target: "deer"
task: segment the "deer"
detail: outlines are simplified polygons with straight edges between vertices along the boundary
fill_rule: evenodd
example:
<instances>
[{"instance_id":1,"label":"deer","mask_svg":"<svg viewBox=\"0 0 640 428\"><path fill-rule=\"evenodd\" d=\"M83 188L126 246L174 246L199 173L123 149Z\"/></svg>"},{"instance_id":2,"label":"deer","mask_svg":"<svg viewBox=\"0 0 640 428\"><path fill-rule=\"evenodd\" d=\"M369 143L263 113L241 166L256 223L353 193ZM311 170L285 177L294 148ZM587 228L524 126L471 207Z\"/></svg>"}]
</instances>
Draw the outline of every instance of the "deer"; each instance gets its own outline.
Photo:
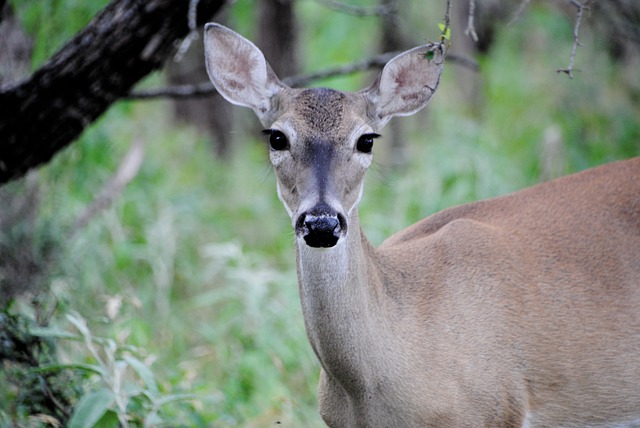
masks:
<instances>
[{"instance_id":1,"label":"deer","mask_svg":"<svg viewBox=\"0 0 640 428\"><path fill-rule=\"evenodd\" d=\"M390 60L370 86L356 93L322 88L292 88L280 81L261 52L250 40L217 23L205 24L205 65L216 91L232 104L252 109L264 127L279 197L292 221L300 299L307 336L319 363L318 409L328 427L640 427L640 158L622 160L535 185L511 194L446 209L394 234L376 248L368 242L359 223L358 204L363 194L365 174L372 162L373 144L390 118L414 114L428 103L438 87L446 53L442 43L428 44L405 51Z\"/></svg>"}]
</instances>

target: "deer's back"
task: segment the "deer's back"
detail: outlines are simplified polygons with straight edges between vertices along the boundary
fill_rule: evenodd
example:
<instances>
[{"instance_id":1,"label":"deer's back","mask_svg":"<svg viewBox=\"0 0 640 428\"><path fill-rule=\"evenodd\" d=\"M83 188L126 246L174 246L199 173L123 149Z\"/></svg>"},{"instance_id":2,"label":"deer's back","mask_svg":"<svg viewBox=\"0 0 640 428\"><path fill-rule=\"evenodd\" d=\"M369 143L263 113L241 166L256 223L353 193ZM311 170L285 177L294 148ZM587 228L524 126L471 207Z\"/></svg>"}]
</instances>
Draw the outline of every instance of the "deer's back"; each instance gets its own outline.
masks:
<instances>
[{"instance_id":1,"label":"deer's back","mask_svg":"<svg viewBox=\"0 0 640 428\"><path fill-rule=\"evenodd\" d=\"M389 278L389 293L414 302L411 307L418 308L414 315L433 331L435 325L441 333L425 346L434 349L447 345L470 361L476 360L493 373L497 388L508 378L526 392L527 421L533 426L575 426L633 426L640 423L640 214L640 158L610 164L532 187L507 196L456 207L434 215L394 235L379 247L380 259L397 268ZM455 338L455 345L438 344L438 337Z\"/></svg>"},{"instance_id":2,"label":"deer's back","mask_svg":"<svg viewBox=\"0 0 640 428\"><path fill-rule=\"evenodd\" d=\"M448 209L433 215L393 235L379 247L383 253L400 253L405 250L431 247L444 239L463 250L473 244L490 246L517 262L524 273L534 276L544 275L551 268L561 269L567 274L583 274L590 278L597 278L613 287L625 279L637 282L640 269L640 157L616 162L537 185L506 196L472 203ZM484 243L473 242L477 238L482 239ZM468 264L481 261L468 260Z\"/></svg>"}]
</instances>

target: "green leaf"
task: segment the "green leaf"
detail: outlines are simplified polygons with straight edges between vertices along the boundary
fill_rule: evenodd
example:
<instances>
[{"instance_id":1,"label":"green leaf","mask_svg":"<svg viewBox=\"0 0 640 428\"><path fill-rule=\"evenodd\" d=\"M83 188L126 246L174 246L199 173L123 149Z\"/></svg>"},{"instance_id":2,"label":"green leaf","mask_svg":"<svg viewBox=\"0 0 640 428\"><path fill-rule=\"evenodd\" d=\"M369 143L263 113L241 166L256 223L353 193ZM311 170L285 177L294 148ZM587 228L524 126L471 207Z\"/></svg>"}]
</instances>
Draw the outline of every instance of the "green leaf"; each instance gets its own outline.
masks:
<instances>
[{"instance_id":1,"label":"green leaf","mask_svg":"<svg viewBox=\"0 0 640 428\"><path fill-rule=\"evenodd\" d=\"M153 373L150 368L141 361L133 356L126 355L122 357L124 361L129 364L140 377L149 391L155 394L158 394L158 389L154 374Z\"/></svg>"},{"instance_id":2,"label":"green leaf","mask_svg":"<svg viewBox=\"0 0 640 428\"><path fill-rule=\"evenodd\" d=\"M43 328L35 327L29 329L30 334L40 337L52 338L61 339L65 339L78 341L82 340L82 337L76 334L54 328Z\"/></svg>"},{"instance_id":3,"label":"green leaf","mask_svg":"<svg viewBox=\"0 0 640 428\"><path fill-rule=\"evenodd\" d=\"M78 330L84 337L91 337L91 334L86 323L85 319L78 314L74 313L70 313L66 315L67 320L71 322Z\"/></svg>"},{"instance_id":4,"label":"green leaf","mask_svg":"<svg viewBox=\"0 0 640 428\"><path fill-rule=\"evenodd\" d=\"M94 373L99 375L104 378L107 374L100 365L96 365L81 363L70 363L68 364L54 364L38 367L40 368L33 369L33 372L38 373L57 372L63 370L76 370L83 371L89 373Z\"/></svg>"},{"instance_id":5,"label":"green leaf","mask_svg":"<svg viewBox=\"0 0 640 428\"><path fill-rule=\"evenodd\" d=\"M173 394L165 396L161 398L156 403L161 406L167 404L175 402L185 401L189 401L202 400L208 398L195 394L190 394L184 393L186 394ZM216 398L211 397L212 400Z\"/></svg>"},{"instance_id":6,"label":"green leaf","mask_svg":"<svg viewBox=\"0 0 640 428\"><path fill-rule=\"evenodd\" d=\"M111 410L107 410L100 420L96 423L95 428L117 428L120 426L118 416L116 412Z\"/></svg>"},{"instance_id":7,"label":"green leaf","mask_svg":"<svg viewBox=\"0 0 640 428\"><path fill-rule=\"evenodd\" d=\"M451 28L446 26L446 24L442 23L438 23L438 27L441 33L441 38L445 40L450 40L451 34Z\"/></svg>"},{"instance_id":8,"label":"green leaf","mask_svg":"<svg viewBox=\"0 0 640 428\"><path fill-rule=\"evenodd\" d=\"M67 428L93 428L101 419L114 403L114 397L112 392L107 389L102 389L88 393L80 399L75 407Z\"/></svg>"}]
</instances>

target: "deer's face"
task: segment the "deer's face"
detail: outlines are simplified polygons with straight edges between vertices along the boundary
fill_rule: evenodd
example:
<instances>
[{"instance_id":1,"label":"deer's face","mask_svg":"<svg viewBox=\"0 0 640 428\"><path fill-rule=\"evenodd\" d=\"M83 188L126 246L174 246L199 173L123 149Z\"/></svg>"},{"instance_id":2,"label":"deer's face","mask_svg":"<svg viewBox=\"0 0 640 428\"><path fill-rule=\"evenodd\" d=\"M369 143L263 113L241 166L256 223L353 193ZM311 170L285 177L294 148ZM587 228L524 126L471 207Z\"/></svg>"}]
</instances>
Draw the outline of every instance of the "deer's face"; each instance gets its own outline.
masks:
<instances>
[{"instance_id":1,"label":"deer's face","mask_svg":"<svg viewBox=\"0 0 640 428\"><path fill-rule=\"evenodd\" d=\"M271 149L270 158L276 172L279 195L290 215L298 238L311 247L333 247L347 236L349 219L362 194L364 175L371 162L371 150L374 138L392 116L411 115L425 106L438 86L444 59L444 47L443 43L426 45L409 50L395 57L386 64L378 78L371 86L357 93L347 93L326 89L292 89L277 78L261 52L253 43L236 33L218 24L208 24L205 28L205 51L207 70L214 85L221 95L233 103L253 109L263 125L267 127Z\"/></svg>"},{"instance_id":2,"label":"deer's face","mask_svg":"<svg viewBox=\"0 0 640 428\"><path fill-rule=\"evenodd\" d=\"M299 91L291 91L290 98L281 100L284 112L265 132L269 137L270 159L275 169L279 196L291 217L297 237L312 247L332 247L348 233L348 220L362 194L365 172L371 163L373 139L378 136L370 124L371 120L357 112L366 112L366 100L360 94L344 93L328 89L306 89Z\"/></svg>"}]
</instances>

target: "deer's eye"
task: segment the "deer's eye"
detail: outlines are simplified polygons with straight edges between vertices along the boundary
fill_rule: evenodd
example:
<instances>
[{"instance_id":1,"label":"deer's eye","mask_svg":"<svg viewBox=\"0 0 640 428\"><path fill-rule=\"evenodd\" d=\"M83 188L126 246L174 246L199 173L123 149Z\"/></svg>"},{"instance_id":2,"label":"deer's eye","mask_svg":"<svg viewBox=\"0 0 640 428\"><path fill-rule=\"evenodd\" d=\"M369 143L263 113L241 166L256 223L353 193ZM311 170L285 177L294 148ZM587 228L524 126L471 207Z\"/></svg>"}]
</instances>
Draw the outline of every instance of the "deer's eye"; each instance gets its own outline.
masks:
<instances>
[{"instance_id":1,"label":"deer's eye","mask_svg":"<svg viewBox=\"0 0 640 428\"><path fill-rule=\"evenodd\" d=\"M363 153L371 153L374 141L374 139L379 137L381 135L375 134L365 134L360 136L356 144L356 149Z\"/></svg>"},{"instance_id":2,"label":"deer's eye","mask_svg":"<svg viewBox=\"0 0 640 428\"><path fill-rule=\"evenodd\" d=\"M268 130L263 131L264 134L269 136L269 142L271 150L280 151L288 149L289 143L287 137L281 131L268 129Z\"/></svg>"}]
</instances>

